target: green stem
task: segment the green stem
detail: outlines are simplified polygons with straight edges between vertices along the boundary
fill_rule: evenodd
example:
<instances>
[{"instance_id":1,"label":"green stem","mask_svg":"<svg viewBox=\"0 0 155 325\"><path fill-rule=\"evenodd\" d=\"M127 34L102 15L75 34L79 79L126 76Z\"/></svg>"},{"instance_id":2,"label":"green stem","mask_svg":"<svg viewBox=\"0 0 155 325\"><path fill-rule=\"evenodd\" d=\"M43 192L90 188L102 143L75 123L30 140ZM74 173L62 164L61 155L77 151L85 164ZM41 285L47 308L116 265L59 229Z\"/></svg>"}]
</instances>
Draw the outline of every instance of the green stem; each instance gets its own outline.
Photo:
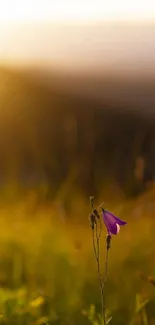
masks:
<instances>
[{"instance_id":1,"label":"green stem","mask_svg":"<svg viewBox=\"0 0 155 325\"><path fill-rule=\"evenodd\" d=\"M106 305L105 290L105 286L107 281L108 273L108 253L109 249L107 248L106 249L105 265L105 269L103 281L103 289L104 287L103 294L103 315L104 325L106 325Z\"/></svg>"},{"instance_id":2,"label":"green stem","mask_svg":"<svg viewBox=\"0 0 155 325\"><path fill-rule=\"evenodd\" d=\"M104 289L103 282L100 270L100 249L99 242L101 234L101 222L100 225L100 230L98 235L98 231L97 224L96 225L96 231L95 235L93 230L93 245L95 257L97 265L97 269L99 282L101 295L102 312L102 317L104 321L104 325L106 325L105 318L105 313L104 309L105 311L104 302ZM96 246L95 243L95 238L96 240Z\"/></svg>"}]
</instances>

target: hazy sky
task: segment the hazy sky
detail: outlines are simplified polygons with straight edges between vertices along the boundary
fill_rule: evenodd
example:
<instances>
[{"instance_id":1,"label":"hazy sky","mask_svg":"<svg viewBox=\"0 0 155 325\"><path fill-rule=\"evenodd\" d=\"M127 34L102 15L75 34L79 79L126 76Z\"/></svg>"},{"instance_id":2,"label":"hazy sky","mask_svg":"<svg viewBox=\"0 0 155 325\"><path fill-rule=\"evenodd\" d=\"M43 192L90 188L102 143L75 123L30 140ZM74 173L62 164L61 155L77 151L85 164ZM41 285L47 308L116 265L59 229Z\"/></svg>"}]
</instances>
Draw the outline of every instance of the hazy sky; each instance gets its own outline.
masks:
<instances>
[{"instance_id":1,"label":"hazy sky","mask_svg":"<svg viewBox=\"0 0 155 325\"><path fill-rule=\"evenodd\" d=\"M127 0L47 0L0 0L0 60L3 62L44 62L48 64L54 64L58 66L64 65L84 67L112 67L132 69L145 67L151 71L155 61L155 0Z\"/></svg>"},{"instance_id":2,"label":"hazy sky","mask_svg":"<svg viewBox=\"0 0 155 325\"><path fill-rule=\"evenodd\" d=\"M32 21L36 20L43 21L51 20L56 21L77 21L84 20L82 21L101 20L123 20L147 20L155 18L155 0L25 0L0 0L0 21L9 23L17 21Z\"/></svg>"}]
</instances>

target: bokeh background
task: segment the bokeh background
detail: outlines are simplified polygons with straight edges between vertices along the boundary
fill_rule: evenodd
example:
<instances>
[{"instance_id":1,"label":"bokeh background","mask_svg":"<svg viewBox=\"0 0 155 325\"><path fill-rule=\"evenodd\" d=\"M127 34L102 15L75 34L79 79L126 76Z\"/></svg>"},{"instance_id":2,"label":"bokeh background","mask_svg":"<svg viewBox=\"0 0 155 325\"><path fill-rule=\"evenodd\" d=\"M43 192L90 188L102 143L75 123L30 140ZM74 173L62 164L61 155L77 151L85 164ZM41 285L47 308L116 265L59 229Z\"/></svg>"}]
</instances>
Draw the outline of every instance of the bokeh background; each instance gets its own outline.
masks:
<instances>
[{"instance_id":1,"label":"bokeh background","mask_svg":"<svg viewBox=\"0 0 155 325\"><path fill-rule=\"evenodd\" d=\"M35 324L73 325L102 324L100 294L88 215L91 211L89 196L94 194L96 207L103 202L106 208L128 222L127 226L121 228L120 234L112 239L109 262L108 282L106 288L107 314L113 316L111 323L116 325L137 324L141 325L155 324L155 236L154 232L155 222L154 210L155 206L155 23L155 1L88 0L37 0L0 0L0 324L30 325ZM101 267L104 268L106 230L103 229L101 245Z\"/></svg>"}]
</instances>

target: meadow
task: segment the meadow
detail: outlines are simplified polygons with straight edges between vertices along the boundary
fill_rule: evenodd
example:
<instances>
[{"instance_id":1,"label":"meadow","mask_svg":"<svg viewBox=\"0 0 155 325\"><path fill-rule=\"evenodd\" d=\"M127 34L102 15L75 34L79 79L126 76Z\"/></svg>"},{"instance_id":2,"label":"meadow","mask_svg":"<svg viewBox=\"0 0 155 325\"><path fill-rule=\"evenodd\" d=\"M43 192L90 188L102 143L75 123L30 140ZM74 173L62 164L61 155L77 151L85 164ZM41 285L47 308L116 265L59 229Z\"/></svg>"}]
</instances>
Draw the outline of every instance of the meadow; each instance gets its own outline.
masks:
<instances>
[{"instance_id":1,"label":"meadow","mask_svg":"<svg viewBox=\"0 0 155 325\"><path fill-rule=\"evenodd\" d=\"M70 325L102 325L100 291L96 265L92 243L92 233L88 218L91 211L89 196L94 194L97 207L104 201L104 207L127 222L118 235L112 237L112 246L109 252L108 279L106 287L106 309L108 318L112 316L111 325L155 325L155 264L154 260L155 246L154 226L155 190L153 183L154 177L154 147L155 141L154 120L146 111L141 114L141 110L123 107L110 96L109 105L105 99L100 100L87 95L74 94L73 86L66 92L65 87L69 79L57 78L52 74L45 81L42 75L28 71L24 72L0 68L0 95L0 128L1 132L0 141L0 324L31 325L37 324ZM101 253L101 267L104 272L106 228L103 229L100 247ZM83 87L86 79L81 78ZM77 90L81 81L74 86ZM100 82L101 89L105 83ZM99 87L97 82L93 87Z\"/></svg>"},{"instance_id":2,"label":"meadow","mask_svg":"<svg viewBox=\"0 0 155 325\"><path fill-rule=\"evenodd\" d=\"M100 294L95 261L92 245L91 231L88 219L90 211L89 198L78 194L74 196L70 193L66 193L66 200L69 196L70 203L67 209L64 208L60 193L54 201L41 200L37 191L33 190L24 197L15 197L9 193L9 200L7 190L1 201L0 210L0 324L75 324L91 324L96 325L101 324L101 309ZM135 199L124 200L115 202L112 198L105 203L107 208L129 223L123 227L117 236L113 236L109 259L108 280L106 288L106 302L108 315L113 315L110 324L155 324L155 292L154 271L155 267L154 256L155 239L154 232L155 221L154 216L154 201L155 191L153 187L151 190ZM106 229L104 228L102 237L101 250L103 258L102 269L104 266ZM101 203L104 199L102 193L97 197L97 203Z\"/></svg>"}]
</instances>

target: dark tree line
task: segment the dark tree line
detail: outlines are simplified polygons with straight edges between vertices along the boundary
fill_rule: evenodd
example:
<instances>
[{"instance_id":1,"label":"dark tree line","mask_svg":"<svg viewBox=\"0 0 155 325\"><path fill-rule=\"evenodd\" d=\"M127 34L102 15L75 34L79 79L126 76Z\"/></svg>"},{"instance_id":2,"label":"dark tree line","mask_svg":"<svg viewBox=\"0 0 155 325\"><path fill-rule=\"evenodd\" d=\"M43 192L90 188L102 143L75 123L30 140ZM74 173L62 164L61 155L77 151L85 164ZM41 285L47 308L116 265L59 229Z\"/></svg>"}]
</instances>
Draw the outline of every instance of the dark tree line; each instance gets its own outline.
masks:
<instances>
[{"instance_id":1,"label":"dark tree line","mask_svg":"<svg viewBox=\"0 0 155 325\"><path fill-rule=\"evenodd\" d=\"M93 101L87 96L76 96L72 94L66 94L62 87L55 87L54 78L52 83L49 88L38 81L37 83L26 74L20 72L1 69L0 114L0 128L1 132L0 141L0 173L2 182L10 178L13 178L20 182L27 182L31 183L31 180L36 178L38 182L44 179L55 188L58 188L72 169L76 168L75 184L87 192L94 192L103 185L105 180L115 180L124 191L129 194L136 194L145 188L146 181L153 181L154 177L155 149L155 137L154 120L144 118L140 113L136 114L132 112L120 109L118 103L111 104L97 99ZM138 157L142 157L144 164L141 178L136 178L135 173L136 162Z\"/></svg>"}]
</instances>

